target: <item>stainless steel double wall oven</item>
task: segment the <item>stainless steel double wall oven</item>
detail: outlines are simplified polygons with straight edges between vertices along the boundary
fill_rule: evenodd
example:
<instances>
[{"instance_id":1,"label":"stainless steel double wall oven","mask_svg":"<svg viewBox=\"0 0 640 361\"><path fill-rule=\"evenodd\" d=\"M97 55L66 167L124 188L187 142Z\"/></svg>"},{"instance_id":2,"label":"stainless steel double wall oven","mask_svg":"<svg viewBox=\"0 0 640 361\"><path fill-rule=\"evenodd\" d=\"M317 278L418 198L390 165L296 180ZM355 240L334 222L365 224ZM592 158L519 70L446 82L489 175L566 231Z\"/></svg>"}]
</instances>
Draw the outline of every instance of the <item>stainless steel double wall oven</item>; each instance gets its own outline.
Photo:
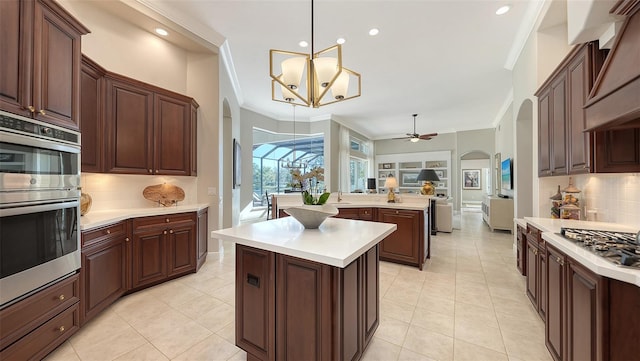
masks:
<instances>
[{"instance_id":1,"label":"stainless steel double wall oven","mask_svg":"<svg viewBox=\"0 0 640 361\"><path fill-rule=\"evenodd\" d=\"M80 133L1 111L0 112L0 309L5 307L51 284L76 272L81 265L79 224L80 210L79 205L80 189Z\"/></svg>"}]
</instances>

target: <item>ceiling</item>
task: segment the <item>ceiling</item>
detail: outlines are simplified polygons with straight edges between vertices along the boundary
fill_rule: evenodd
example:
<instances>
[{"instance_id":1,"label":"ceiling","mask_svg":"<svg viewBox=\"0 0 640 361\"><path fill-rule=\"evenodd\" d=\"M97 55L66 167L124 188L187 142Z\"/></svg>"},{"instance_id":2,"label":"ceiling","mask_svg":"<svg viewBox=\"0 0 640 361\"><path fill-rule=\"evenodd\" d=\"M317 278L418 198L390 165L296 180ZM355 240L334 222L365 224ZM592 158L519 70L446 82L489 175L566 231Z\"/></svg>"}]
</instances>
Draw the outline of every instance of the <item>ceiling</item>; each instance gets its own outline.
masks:
<instances>
[{"instance_id":1,"label":"ceiling","mask_svg":"<svg viewBox=\"0 0 640 361\"><path fill-rule=\"evenodd\" d=\"M413 132L413 113L418 113L416 133L441 133L494 127L510 105L512 94L512 67L539 11L541 0L432 0L414 1L315 0L315 51L334 45L337 37L344 37L343 64L362 75L362 95L357 98L319 108L296 107L296 121L334 119L373 139L387 139ZM302 40L311 41L311 0L228 0L141 0L175 19L197 23L223 36L227 43L222 48L222 57L231 62L232 80L242 107L279 120L292 120L292 110L290 105L271 100L271 83L269 75L269 49L310 52L297 44ZM503 4L511 4L511 9L507 14L499 16L494 13ZM375 27L381 31L377 36L368 36L368 30Z\"/></svg>"}]
</instances>

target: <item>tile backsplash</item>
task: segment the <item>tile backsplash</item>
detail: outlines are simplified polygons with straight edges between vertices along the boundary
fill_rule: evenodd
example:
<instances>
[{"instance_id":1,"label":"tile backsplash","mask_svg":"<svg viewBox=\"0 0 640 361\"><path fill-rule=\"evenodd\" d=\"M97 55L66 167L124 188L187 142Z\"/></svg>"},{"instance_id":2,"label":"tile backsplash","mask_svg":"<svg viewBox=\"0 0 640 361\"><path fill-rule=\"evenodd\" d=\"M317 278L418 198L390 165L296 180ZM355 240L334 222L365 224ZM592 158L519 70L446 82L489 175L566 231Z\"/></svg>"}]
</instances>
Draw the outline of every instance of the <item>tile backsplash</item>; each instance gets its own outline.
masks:
<instances>
[{"instance_id":1,"label":"tile backsplash","mask_svg":"<svg viewBox=\"0 0 640 361\"><path fill-rule=\"evenodd\" d=\"M624 224L640 228L640 173L623 173L621 174L589 174L573 176L574 185L582 191L580 195L581 203L581 219ZM550 208L551 204L549 198L556 193L558 184L563 189L568 186L570 176L539 177L540 201L540 217L550 217Z\"/></svg>"},{"instance_id":2,"label":"tile backsplash","mask_svg":"<svg viewBox=\"0 0 640 361\"><path fill-rule=\"evenodd\" d=\"M197 177L183 177L161 176L104 174L92 173L82 173L81 180L82 192L90 195L92 199L91 211L148 207L162 207L162 206L146 199L142 195L143 191L147 186L165 183L181 187L185 193L185 200L179 204L191 204L196 203L197 195Z\"/></svg>"}]
</instances>

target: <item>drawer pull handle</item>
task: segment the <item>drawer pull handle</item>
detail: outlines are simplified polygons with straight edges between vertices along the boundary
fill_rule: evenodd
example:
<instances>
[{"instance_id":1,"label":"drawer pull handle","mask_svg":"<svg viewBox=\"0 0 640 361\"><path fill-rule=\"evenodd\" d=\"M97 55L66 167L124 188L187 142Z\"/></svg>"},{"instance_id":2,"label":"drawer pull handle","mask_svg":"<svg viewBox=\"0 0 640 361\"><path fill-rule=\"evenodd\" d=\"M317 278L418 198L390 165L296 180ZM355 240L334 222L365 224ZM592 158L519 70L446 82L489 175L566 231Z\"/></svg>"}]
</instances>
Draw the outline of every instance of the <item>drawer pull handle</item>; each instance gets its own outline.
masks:
<instances>
[{"instance_id":1,"label":"drawer pull handle","mask_svg":"<svg viewBox=\"0 0 640 361\"><path fill-rule=\"evenodd\" d=\"M249 273L248 275L247 273L247 283L255 287L260 288L260 278L257 276L253 275Z\"/></svg>"},{"instance_id":2,"label":"drawer pull handle","mask_svg":"<svg viewBox=\"0 0 640 361\"><path fill-rule=\"evenodd\" d=\"M399 214L399 211L397 210L396 209L395 214Z\"/></svg>"},{"instance_id":3,"label":"drawer pull handle","mask_svg":"<svg viewBox=\"0 0 640 361\"><path fill-rule=\"evenodd\" d=\"M152 170L150 169L148 169L148 173L152 173Z\"/></svg>"},{"instance_id":4,"label":"drawer pull handle","mask_svg":"<svg viewBox=\"0 0 640 361\"><path fill-rule=\"evenodd\" d=\"M125 238L126 243L127 242L131 241L130 240L129 237Z\"/></svg>"},{"instance_id":5,"label":"drawer pull handle","mask_svg":"<svg viewBox=\"0 0 640 361\"><path fill-rule=\"evenodd\" d=\"M40 114L44 116L45 114L46 116L46 113L44 109L40 109L39 112Z\"/></svg>"},{"instance_id":6,"label":"drawer pull handle","mask_svg":"<svg viewBox=\"0 0 640 361\"><path fill-rule=\"evenodd\" d=\"M169 223L170 221L169 217L168 219L167 217L165 220L166 223Z\"/></svg>"},{"instance_id":7,"label":"drawer pull handle","mask_svg":"<svg viewBox=\"0 0 640 361\"><path fill-rule=\"evenodd\" d=\"M111 234L111 230L108 229L106 232L107 234Z\"/></svg>"},{"instance_id":8,"label":"drawer pull handle","mask_svg":"<svg viewBox=\"0 0 640 361\"><path fill-rule=\"evenodd\" d=\"M165 234L169 233L165 230L164 232L163 230L163 234L167 235Z\"/></svg>"},{"instance_id":9,"label":"drawer pull handle","mask_svg":"<svg viewBox=\"0 0 640 361\"><path fill-rule=\"evenodd\" d=\"M175 231L171 229L169 232L169 233L173 234L174 232Z\"/></svg>"},{"instance_id":10,"label":"drawer pull handle","mask_svg":"<svg viewBox=\"0 0 640 361\"><path fill-rule=\"evenodd\" d=\"M35 113L35 108L31 105L30 104L27 108L31 113Z\"/></svg>"},{"instance_id":11,"label":"drawer pull handle","mask_svg":"<svg viewBox=\"0 0 640 361\"><path fill-rule=\"evenodd\" d=\"M65 327L64 326L60 326L58 330L60 331L58 332L62 332L61 333L65 331Z\"/></svg>"},{"instance_id":12,"label":"drawer pull handle","mask_svg":"<svg viewBox=\"0 0 640 361\"><path fill-rule=\"evenodd\" d=\"M61 301L64 301L65 299L65 298L64 294L62 294L57 298Z\"/></svg>"}]
</instances>

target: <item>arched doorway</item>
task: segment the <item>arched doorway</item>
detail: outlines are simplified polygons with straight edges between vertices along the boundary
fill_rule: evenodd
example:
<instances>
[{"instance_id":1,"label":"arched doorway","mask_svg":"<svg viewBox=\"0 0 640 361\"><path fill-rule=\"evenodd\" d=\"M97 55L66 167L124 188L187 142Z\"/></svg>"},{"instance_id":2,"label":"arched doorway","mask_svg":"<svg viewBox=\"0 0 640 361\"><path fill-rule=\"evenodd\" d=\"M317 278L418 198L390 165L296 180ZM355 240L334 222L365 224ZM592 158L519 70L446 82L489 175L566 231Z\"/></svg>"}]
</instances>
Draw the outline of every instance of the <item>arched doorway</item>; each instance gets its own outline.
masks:
<instances>
[{"instance_id":1,"label":"arched doorway","mask_svg":"<svg viewBox=\"0 0 640 361\"><path fill-rule=\"evenodd\" d=\"M515 218L521 218L527 216L533 216L533 148L533 102L529 99L525 99L519 108L516 120L516 144L514 168L515 180L514 178L515 188L514 186Z\"/></svg>"},{"instance_id":2,"label":"arched doorway","mask_svg":"<svg viewBox=\"0 0 640 361\"><path fill-rule=\"evenodd\" d=\"M491 165L491 155L484 151L474 150L460 155L459 160L459 172L461 181L459 189L460 199L459 203L461 211L481 212L481 204L484 195L492 191L494 182ZM465 185L465 177L478 178L469 183L468 181Z\"/></svg>"}]
</instances>

